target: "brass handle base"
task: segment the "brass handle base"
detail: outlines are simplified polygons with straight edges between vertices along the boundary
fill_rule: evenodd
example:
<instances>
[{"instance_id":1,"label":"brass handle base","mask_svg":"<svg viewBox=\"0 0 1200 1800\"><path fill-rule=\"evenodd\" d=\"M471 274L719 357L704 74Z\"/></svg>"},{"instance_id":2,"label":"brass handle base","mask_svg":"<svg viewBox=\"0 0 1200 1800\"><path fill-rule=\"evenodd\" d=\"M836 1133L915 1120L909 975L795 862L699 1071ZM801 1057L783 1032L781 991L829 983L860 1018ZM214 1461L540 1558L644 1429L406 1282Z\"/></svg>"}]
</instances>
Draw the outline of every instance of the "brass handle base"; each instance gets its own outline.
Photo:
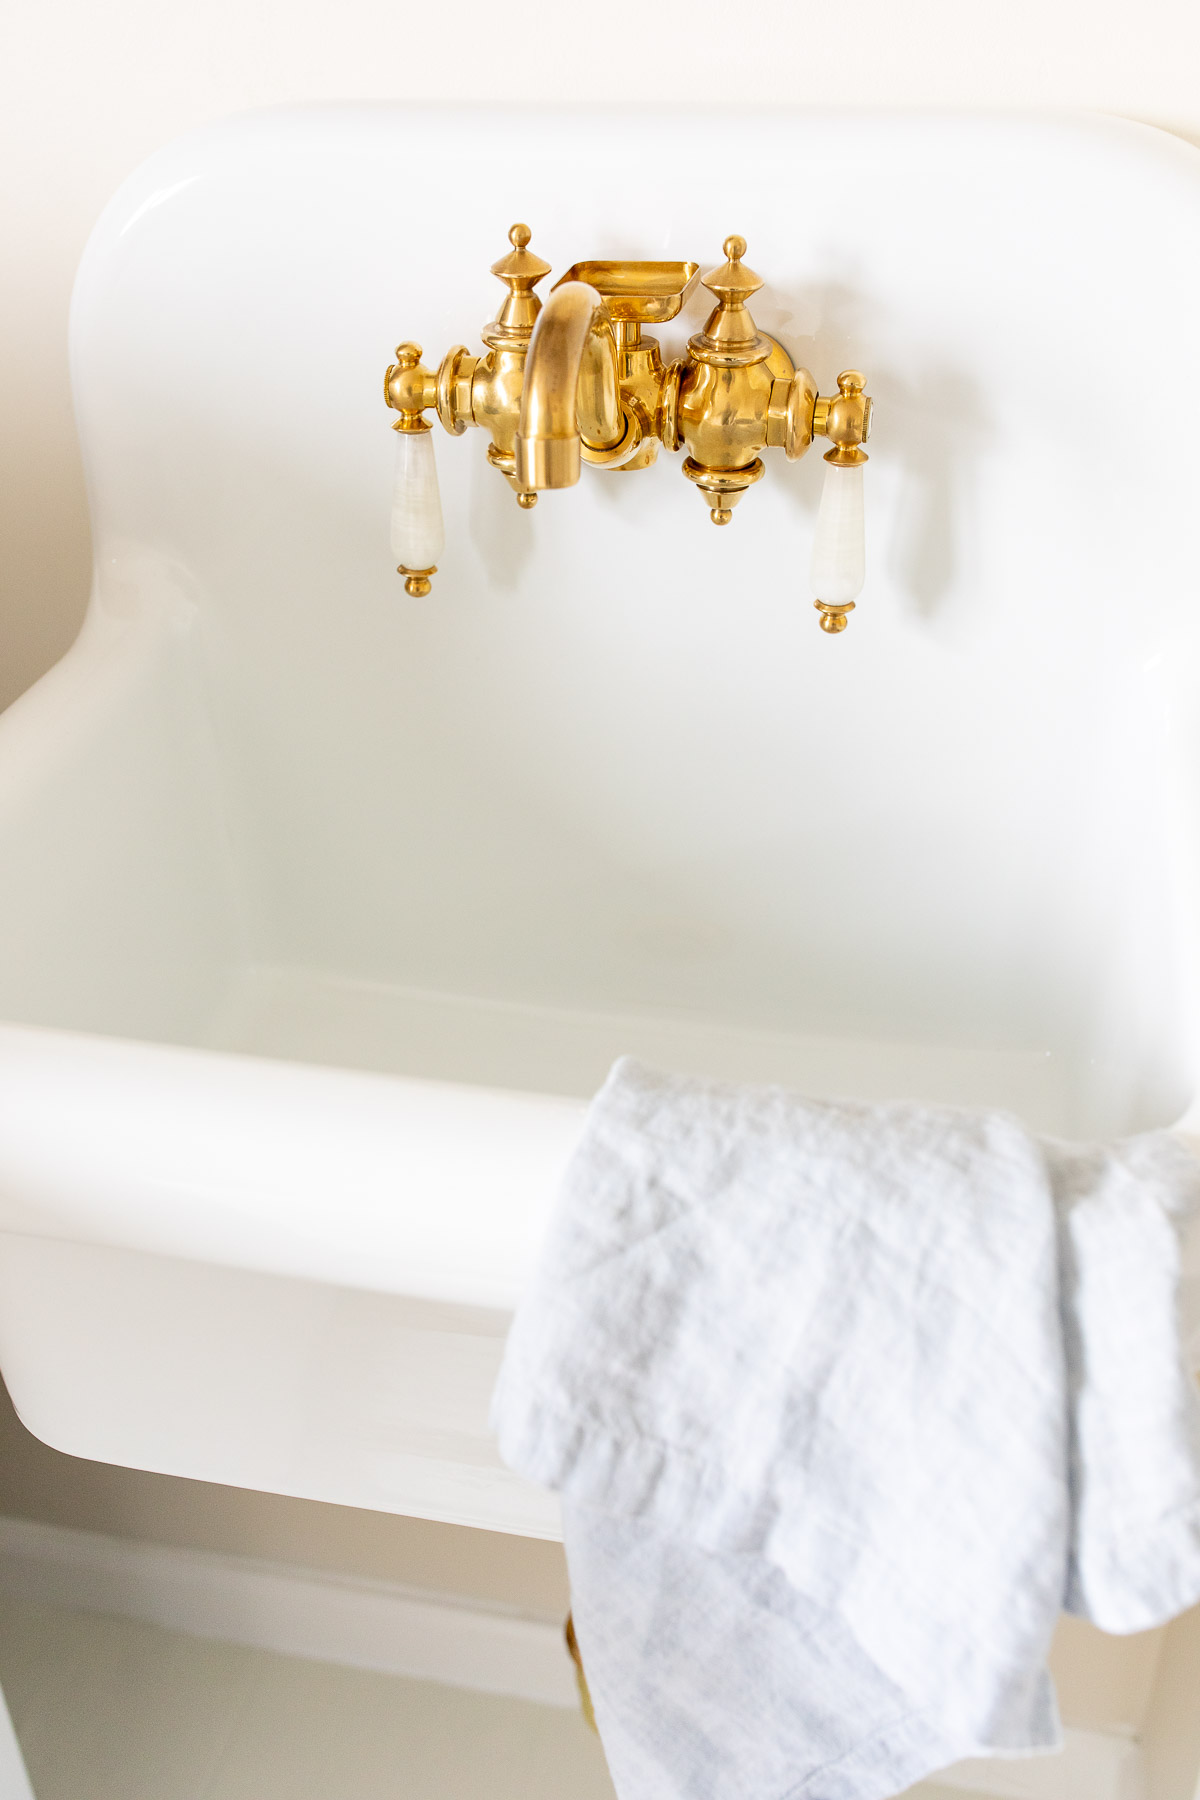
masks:
<instances>
[{"instance_id":1,"label":"brass handle base","mask_svg":"<svg viewBox=\"0 0 1200 1800\"><path fill-rule=\"evenodd\" d=\"M437 572L437 565L418 570L399 565L397 572L405 577L405 593L415 598L425 597L431 593L431 576Z\"/></svg>"},{"instance_id":2,"label":"brass handle base","mask_svg":"<svg viewBox=\"0 0 1200 1800\"><path fill-rule=\"evenodd\" d=\"M834 634L844 631L848 623L848 614L855 609L855 602L851 601L842 605L830 605L819 600L814 600L814 607L821 613L820 622L821 629L827 633Z\"/></svg>"}]
</instances>

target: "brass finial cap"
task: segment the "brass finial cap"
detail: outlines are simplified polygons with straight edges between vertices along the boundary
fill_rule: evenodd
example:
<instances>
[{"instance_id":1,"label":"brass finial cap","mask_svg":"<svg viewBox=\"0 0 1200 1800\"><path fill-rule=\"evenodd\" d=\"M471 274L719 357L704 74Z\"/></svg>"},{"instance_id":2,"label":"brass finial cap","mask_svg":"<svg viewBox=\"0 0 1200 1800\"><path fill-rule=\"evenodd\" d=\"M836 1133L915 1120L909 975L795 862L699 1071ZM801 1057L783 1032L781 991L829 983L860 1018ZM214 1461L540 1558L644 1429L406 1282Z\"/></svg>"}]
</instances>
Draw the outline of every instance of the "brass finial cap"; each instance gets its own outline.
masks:
<instances>
[{"instance_id":1,"label":"brass finial cap","mask_svg":"<svg viewBox=\"0 0 1200 1800\"><path fill-rule=\"evenodd\" d=\"M491 272L507 286L508 292L495 319L483 331L483 341L493 349L512 349L527 345L541 307L541 302L532 289L550 270L550 265L527 248L531 237L529 225L516 222L509 230L510 253L491 266Z\"/></svg>"},{"instance_id":2,"label":"brass finial cap","mask_svg":"<svg viewBox=\"0 0 1200 1800\"><path fill-rule=\"evenodd\" d=\"M764 285L763 280L757 273L742 263L741 258L745 255L747 244L744 238L737 234L727 237L722 247L727 261L702 278L704 287L721 299L735 305L746 300Z\"/></svg>"},{"instance_id":3,"label":"brass finial cap","mask_svg":"<svg viewBox=\"0 0 1200 1800\"><path fill-rule=\"evenodd\" d=\"M747 247L745 238L735 234L724 241L725 263L702 278L704 287L717 297L718 305L709 317L703 332L690 339L689 349L696 359L726 366L746 366L764 360L771 352L771 341L759 333L745 302L764 285L761 276L740 261Z\"/></svg>"},{"instance_id":4,"label":"brass finial cap","mask_svg":"<svg viewBox=\"0 0 1200 1800\"><path fill-rule=\"evenodd\" d=\"M550 271L551 265L527 249L532 235L529 225L515 222L508 234L513 250L491 266L491 272L501 280L508 284L512 293L527 293Z\"/></svg>"}]
</instances>

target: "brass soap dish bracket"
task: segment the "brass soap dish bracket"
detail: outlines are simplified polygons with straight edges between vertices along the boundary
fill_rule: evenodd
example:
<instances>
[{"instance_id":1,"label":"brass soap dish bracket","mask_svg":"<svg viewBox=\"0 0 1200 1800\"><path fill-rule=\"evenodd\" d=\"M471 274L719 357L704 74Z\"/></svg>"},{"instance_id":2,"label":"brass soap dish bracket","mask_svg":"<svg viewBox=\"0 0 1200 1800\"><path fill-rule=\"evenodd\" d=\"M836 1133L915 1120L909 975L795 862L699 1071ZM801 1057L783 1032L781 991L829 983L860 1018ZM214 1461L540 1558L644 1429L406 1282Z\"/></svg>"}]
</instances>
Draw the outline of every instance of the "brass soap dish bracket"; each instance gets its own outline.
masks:
<instances>
[{"instance_id":1,"label":"brass soap dish bracket","mask_svg":"<svg viewBox=\"0 0 1200 1800\"><path fill-rule=\"evenodd\" d=\"M642 336L642 326L665 324L679 315L699 280L699 265L691 262L635 262L599 260L574 264L553 288L552 293L571 281L585 284L601 296L612 325L616 354L617 376L625 402L638 421L640 441L628 457L614 462L583 444L583 460L627 472L651 466L659 449L658 420L665 370L657 338Z\"/></svg>"},{"instance_id":2,"label":"brass soap dish bracket","mask_svg":"<svg viewBox=\"0 0 1200 1800\"><path fill-rule=\"evenodd\" d=\"M401 344L384 380L387 404L398 412L398 478L393 513L393 544L409 594L427 594L444 541L426 411L435 410L444 429L457 437L471 424L489 431L488 461L509 481L522 508L534 507L539 491L574 485L584 462L609 471L634 472L654 464L660 447L687 451L682 472L702 496L715 524L727 525L744 493L764 474L763 450L777 448L794 461L820 436L832 444L813 549L812 574L822 629L842 632L863 582L862 475L872 411L863 375L851 369L838 376L838 394L823 399L809 370L794 365L783 344L757 329L747 303L763 282L743 261L747 243L736 235L724 241L725 262L702 280L717 301L702 331L691 336L684 356L664 364L658 340L643 330L678 317L700 278L699 264L683 261L594 260L575 263L554 285L544 305L534 291L551 267L529 249L530 229L519 223L509 230L511 252L491 267L508 291L497 316L482 332L486 354L474 357L463 344L451 347L435 372L422 365L419 345Z\"/></svg>"}]
</instances>

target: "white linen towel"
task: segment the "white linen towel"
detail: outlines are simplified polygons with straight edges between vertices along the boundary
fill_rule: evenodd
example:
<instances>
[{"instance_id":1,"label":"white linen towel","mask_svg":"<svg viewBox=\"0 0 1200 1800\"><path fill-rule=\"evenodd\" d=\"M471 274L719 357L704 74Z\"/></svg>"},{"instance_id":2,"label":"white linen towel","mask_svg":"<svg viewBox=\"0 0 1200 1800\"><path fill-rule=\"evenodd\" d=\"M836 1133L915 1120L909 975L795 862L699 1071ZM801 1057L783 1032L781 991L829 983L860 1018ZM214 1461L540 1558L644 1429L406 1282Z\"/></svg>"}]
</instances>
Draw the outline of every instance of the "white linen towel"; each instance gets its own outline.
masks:
<instances>
[{"instance_id":1,"label":"white linen towel","mask_svg":"<svg viewBox=\"0 0 1200 1800\"><path fill-rule=\"evenodd\" d=\"M1200 1599L1200 1403L1182 1364L1175 1313L1181 1218L1200 1202L1200 1162L1165 1132L1094 1149L1039 1141L1007 1116L913 1105L813 1104L786 1092L663 1076L624 1059L593 1104L529 1293L511 1331L492 1413L503 1457L515 1470L561 1491L576 1630L619 1800L882 1800L957 1758L1056 1748L1060 1728L1044 1655L1063 1604L1115 1632L1150 1627Z\"/></svg>"}]
</instances>

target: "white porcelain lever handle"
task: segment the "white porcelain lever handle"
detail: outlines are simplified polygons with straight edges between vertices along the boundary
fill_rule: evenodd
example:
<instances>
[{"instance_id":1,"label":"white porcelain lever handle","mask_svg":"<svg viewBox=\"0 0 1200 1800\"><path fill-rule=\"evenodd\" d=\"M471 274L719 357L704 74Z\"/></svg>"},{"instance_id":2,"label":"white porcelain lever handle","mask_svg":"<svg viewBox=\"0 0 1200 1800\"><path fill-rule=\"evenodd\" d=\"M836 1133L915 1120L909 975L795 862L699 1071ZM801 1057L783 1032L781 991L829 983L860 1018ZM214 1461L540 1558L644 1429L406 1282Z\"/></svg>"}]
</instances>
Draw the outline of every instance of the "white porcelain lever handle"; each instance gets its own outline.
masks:
<instances>
[{"instance_id":1,"label":"white porcelain lever handle","mask_svg":"<svg viewBox=\"0 0 1200 1800\"><path fill-rule=\"evenodd\" d=\"M397 428L395 478L391 517L391 547L409 595L420 596L430 593L430 576L434 573L445 542L444 530L431 429L414 431Z\"/></svg>"},{"instance_id":2,"label":"white porcelain lever handle","mask_svg":"<svg viewBox=\"0 0 1200 1800\"><path fill-rule=\"evenodd\" d=\"M811 581L823 631L832 632L843 631L865 579L865 545L862 465L843 466L827 463L812 552Z\"/></svg>"}]
</instances>

